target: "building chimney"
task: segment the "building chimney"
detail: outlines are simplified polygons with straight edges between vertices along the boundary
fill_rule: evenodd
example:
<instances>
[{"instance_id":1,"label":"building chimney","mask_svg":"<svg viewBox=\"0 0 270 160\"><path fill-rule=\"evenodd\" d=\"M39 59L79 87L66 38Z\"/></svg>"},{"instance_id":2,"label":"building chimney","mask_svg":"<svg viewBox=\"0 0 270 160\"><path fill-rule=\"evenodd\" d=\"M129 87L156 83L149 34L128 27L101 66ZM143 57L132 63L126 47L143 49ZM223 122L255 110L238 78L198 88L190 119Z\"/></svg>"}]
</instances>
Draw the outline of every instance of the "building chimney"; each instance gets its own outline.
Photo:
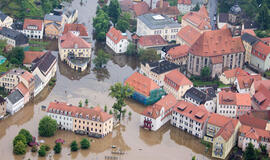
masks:
<instances>
[{"instance_id":1,"label":"building chimney","mask_svg":"<svg viewBox=\"0 0 270 160\"><path fill-rule=\"evenodd\" d=\"M163 0L160 0L160 8L163 8Z\"/></svg>"}]
</instances>

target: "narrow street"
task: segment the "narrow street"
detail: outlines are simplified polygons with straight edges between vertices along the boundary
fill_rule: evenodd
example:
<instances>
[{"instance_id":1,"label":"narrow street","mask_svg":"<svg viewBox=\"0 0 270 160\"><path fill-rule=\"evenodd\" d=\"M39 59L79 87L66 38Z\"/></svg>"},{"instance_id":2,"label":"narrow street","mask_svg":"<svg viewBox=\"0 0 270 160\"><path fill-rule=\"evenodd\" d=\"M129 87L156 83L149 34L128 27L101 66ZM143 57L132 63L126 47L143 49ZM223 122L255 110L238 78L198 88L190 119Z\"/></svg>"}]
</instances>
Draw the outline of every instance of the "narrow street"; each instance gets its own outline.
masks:
<instances>
[{"instance_id":1,"label":"narrow street","mask_svg":"<svg viewBox=\"0 0 270 160\"><path fill-rule=\"evenodd\" d=\"M217 14L217 10L218 0L209 0L208 3L208 8L207 6L210 18L210 22L212 27L212 30L215 30L216 28L215 22L216 20L215 15Z\"/></svg>"}]
</instances>

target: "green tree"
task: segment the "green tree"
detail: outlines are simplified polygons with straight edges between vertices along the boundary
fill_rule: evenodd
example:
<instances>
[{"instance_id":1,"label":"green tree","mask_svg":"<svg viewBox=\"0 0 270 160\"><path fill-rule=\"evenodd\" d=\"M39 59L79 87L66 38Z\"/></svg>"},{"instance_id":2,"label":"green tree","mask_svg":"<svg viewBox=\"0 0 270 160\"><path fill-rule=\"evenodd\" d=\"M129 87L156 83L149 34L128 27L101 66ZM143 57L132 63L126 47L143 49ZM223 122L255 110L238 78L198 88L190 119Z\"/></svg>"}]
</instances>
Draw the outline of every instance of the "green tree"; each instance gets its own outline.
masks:
<instances>
[{"instance_id":1,"label":"green tree","mask_svg":"<svg viewBox=\"0 0 270 160\"><path fill-rule=\"evenodd\" d=\"M88 105L88 99L85 99L85 105Z\"/></svg>"},{"instance_id":2,"label":"green tree","mask_svg":"<svg viewBox=\"0 0 270 160\"><path fill-rule=\"evenodd\" d=\"M206 67L202 68L200 76L202 80L209 80L211 77L211 71L209 67Z\"/></svg>"},{"instance_id":3,"label":"green tree","mask_svg":"<svg viewBox=\"0 0 270 160\"><path fill-rule=\"evenodd\" d=\"M7 44L7 41L5 40L0 40L0 54L4 54L2 53L4 49Z\"/></svg>"},{"instance_id":4,"label":"green tree","mask_svg":"<svg viewBox=\"0 0 270 160\"><path fill-rule=\"evenodd\" d=\"M106 65L110 58L109 54L108 54L101 49L99 50L98 51L97 55L93 61L93 64L94 62L96 68L100 69L101 68L105 65Z\"/></svg>"},{"instance_id":5,"label":"green tree","mask_svg":"<svg viewBox=\"0 0 270 160\"><path fill-rule=\"evenodd\" d=\"M32 138L33 138L29 131L25 129L21 129L19 133L19 134L23 135L26 139L26 143L28 144L28 143L32 142Z\"/></svg>"},{"instance_id":6,"label":"green tree","mask_svg":"<svg viewBox=\"0 0 270 160\"><path fill-rule=\"evenodd\" d=\"M129 111L128 115L129 115L130 118L132 114L132 112Z\"/></svg>"},{"instance_id":7,"label":"green tree","mask_svg":"<svg viewBox=\"0 0 270 160\"><path fill-rule=\"evenodd\" d=\"M49 151L51 149L49 145L45 144L44 146L46 151Z\"/></svg>"},{"instance_id":8,"label":"green tree","mask_svg":"<svg viewBox=\"0 0 270 160\"><path fill-rule=\"evenodd\" d=\"M256 158L256 154L254 149L254 145L251 143L250 142L246 148L245 152L244 153L244 160L255 160Z\"/></svg>"},{"instance_id":9,"label":"green tree","mask_svg":"<svg viewBox=\"0 0 270 160\"><path fill-rule=\"evenodd\" d=\"M38 129L39 133L40 136L45 137L49 137L54 136L54 135L56 131L58 126L56 120L54 120L50 117L48 116L43 117L41 120L40 120Z\"/></svg>"},{"instance_id":10,"label":"green tree","mask_svg":"<svg viewBox=\"0 0 270 160\"><path fill-rule=\"evenodd\" d=\"M46 156L46 152L45 147L44 145L41 145L40 149L38 151L38 155L41 157L45 157Z\"/></svg>"},{"instance_id":11,"label":"green tree","mask_svg":"<svg viewBox=\"0 0 270 160\"><path fill-rule=\"evenodd\" d=\"M81 149L88 149L90 146L90 142L85 138L84 138L80 141Z\"/></svg>"},{"instance_id":12,"label":"green tree","mask_svg":"<svg viewBox=\"0 0 270 160\"><path fill-rule=\"evenodd\" d=\"M121 32L125 33L126 31L129 27L129 22L127 20L120 18L117 23L116 25L116 29L120 30Z\"/></svg>"},{"instance_id":13,"label":"green tree","mask_svg":"<svg viewBox=\"0 0 270 160\"><path fill-rule=\"evenodd\" d=\"M157 54L155 49L139 49L139 59L142 63L149 62L154 62L160 60L160 55Z\"/></svg>"},{"instance_id":14,"label":"green tree","mask_svg":"<svg viewBox=\"0 0 270 160\"><path fill-rule=\"evenodd\" d=\"M23 143L20 139L19 142L18 140L13 148L13 153L17 155L21 155L26 153L26 145L24 143L24 141Z\"/></svg>"},{"instance_id":15,"label":"green tree","mask_svg":"<svg viewBox=\"0 0 270 160\"><path fill-rule=\"evenodd\" d=\"M127 47L127 51L126 54L129 55L136 55L137 53L137 49L135 44L131 42L132 43L129 43Z\"/></svg>"},{"instance_id":16,"label":"green tree","mask_svg":"<svg viewBox=\"0 0 270 160\"><path fill-rule=\"evenodd\" d=\"M192 10L193 11L199 11L200 9L200 7L198 3L196 5Z\"/></svg>"},{"instance_id":17,"label":"green tree","mask_svg":"<svg viewBox=\"0 0 270 160\"><path fill-rule=\"evenodd\" d=\"M105 104L104 108L104 112L107 112L107 106Z\"/></svg>"},{"instance_id":18,"label":"green tree","mask_svg":"<svg viewBox=\"0 0 270 160\"><path fill-rule=\"evenodd\" d=\"M82 101L79 101L79 107L82 107Z\"/></svg>"},{"instance_id":19,"label":"green tree","mask_svg":"<svg viewBox=\"0 0 270 160\"><path fill-rule=\"evenodd\" d=\"M112 110L110 110L109 113L111 116L113 114Z\"/></svg>"},{"instance_id":20,"label":"green tree","mask_svg":"<svg viewBox=\"0 0 270 160\"><path fill-rule=\"evenodd\" d=\"M196 160L196 157L194 156L193 155L192 160Z\"/></svg>"},{"instance_id":21,"label":"green tree","mask_svg":"<svg viewBox=\"0 0 270 160\"><path fill-rule=\"evenodd\" d=\"M270 18L269 9L270 8L268 8L266 3L263 3L259 10L259 14L257 20L260 29L263 30L269 29Z\"/></svg>"},{"instance_id":22,"label":"green tree","mask_svg":"<svg viewBox=\"0 0 270 160\"><path fill-rule=\"evenodd\" d=\"M20 134L19 134L14 138L13 143L13 148L19 141L23 142L23 143L26 147L27 142L26 137L24 135Z\"/></svg>"},{"instance_id":23,"label":"green tree","mask_svg":"<svg viewBox=\"0 0 270 160\"><path fill-rule=\"evenodd\" d=\"M110 90L109 94L111 97L116 98L116 102L113 105L113 109L117 110L117 112L119 112L117 116L118 119L121 120L121 116L123 112L124 112L123 107L126 106L125 102L123 101L127 98L131 96L134 92L133 88L132 88L127 84L128 85L123 85L120 83L115 83L115 84L111 86L109 90Z\"/></svg>"},{"instance_id":24,"label":"green tree","mask_svg":"<svg viewBox=\"0 0 270 160\"><path fill-rule=\"evenodd\" d=\"M31 152L37 152L37 147L35 145L31 148Z\"/></svg>"},{"instance_id":25,"label":"green tree","mask_svg":"<svg viewBox=\"0 0 270 160\"><path fill-rule=\"evenodd\" d=\"M96 16L93 20L93 26L95 30L94 29L95 33L94 31L95 35L95 38L99 41L105 41L106 37L106 33L108 32L110 25L109 18L107 13L102 10L104 9L99 9Z\"/></svg>"},{"instance_id":26,"label":"green tree","mask_svg":"<svg viewBox=\"0 0 270 160\"><path fill-rule=\"evenodd\" d=\"M59 154L61 151L62 150L61 143L56 143L53 149L56 154Z\"/></svg>"},{"instance_id":27,"label":"green tree","mask_svg":"<svg viewBox=\"0 0 270 160\"><path fill-rule=\"evenodd\" d=\"M23 63L24 57L24 51L22 47L16 47L14 48L10 51L7 53L7 58L12 64L21 65Z\"/></svg>"},{"instance_id":28,"label":"green tree","mask_svg":"<svg viewBox=\"0 0 270 160\"><path fill-rule=\"evenodd\" d=\"M72 152L73 150L73 152L78 150L78 145L76 141L72 141L71 145L70 146Z\"/></svg>"},{"instance_id":29,"label":"green tree","mask_svg":"<svg viewBox=\"0 0 270 160\"><path fill-rule=\"evenodd\" d=\"M116 23L117 22L119 17L120 17L121 13L120 5L119 4L118 0L111 0L109 5L108 8L108 14L111 20L115 25Z\"/></svg>"}]
</instances>

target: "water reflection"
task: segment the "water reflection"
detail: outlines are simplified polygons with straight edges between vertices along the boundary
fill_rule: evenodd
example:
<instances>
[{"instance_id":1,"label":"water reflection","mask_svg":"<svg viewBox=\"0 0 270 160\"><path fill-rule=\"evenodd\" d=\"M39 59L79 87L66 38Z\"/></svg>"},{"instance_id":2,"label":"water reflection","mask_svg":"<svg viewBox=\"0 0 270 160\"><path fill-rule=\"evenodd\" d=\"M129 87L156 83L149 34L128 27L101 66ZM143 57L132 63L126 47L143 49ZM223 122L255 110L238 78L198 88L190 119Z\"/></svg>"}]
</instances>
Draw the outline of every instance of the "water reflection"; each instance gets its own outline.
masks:
<instances>
[{"instance_id":1,"label":"water reflection","mask_svg":"<svg viewBox=\"0 0 270 160\"><path fill-rule=\"evenodd\" d=\"M93 71L96 76L96 79L99 81L104 81L105 79L109 79L110 78L110 74L107 68L102 68L98 69L94 68Z\"/></svg>"}]
</instances>

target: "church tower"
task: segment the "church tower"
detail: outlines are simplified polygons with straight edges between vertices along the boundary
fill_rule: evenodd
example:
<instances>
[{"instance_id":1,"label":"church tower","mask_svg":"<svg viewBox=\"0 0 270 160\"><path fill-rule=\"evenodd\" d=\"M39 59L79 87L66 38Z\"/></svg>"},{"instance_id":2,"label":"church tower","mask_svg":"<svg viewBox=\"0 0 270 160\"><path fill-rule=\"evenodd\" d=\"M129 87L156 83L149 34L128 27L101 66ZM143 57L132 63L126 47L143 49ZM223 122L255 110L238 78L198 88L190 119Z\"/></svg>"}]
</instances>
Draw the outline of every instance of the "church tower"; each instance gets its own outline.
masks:
<instances>
[{"instance_id":1,"label":"church tower","mask_svg":"<svg viewBox=\"0 0 270 160\"><path fill-rule=\"evenodd\" d=\"M232 6L229 12L228 19L228 26L231 31L233 37L234 36L241 36L242 25L241 18L241 9L238 4L234 4L236 5Z\"/></svg>"}]
</instances>

